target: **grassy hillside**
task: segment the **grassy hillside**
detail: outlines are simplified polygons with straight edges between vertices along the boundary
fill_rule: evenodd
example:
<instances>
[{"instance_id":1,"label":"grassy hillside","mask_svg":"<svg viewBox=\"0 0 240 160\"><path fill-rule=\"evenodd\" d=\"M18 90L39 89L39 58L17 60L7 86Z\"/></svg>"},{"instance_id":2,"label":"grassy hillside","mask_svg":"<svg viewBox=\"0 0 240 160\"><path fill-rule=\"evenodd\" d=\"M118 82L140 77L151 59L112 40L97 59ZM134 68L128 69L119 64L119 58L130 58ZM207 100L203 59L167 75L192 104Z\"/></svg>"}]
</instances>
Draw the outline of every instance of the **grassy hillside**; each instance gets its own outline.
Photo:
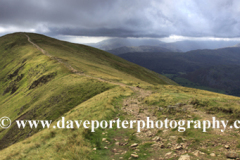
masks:
<instances>
[{"instance_id":1,"label":"grassy hillside","mask_svg":"<svg viewBox=\"0 0 240 160\"><path fill-rule=\"evenodd\" d=\"M240 110L239 106L240 98L180 86L165 77L103 51L82 45L64 42L40 35L27 33L32 42L44 49L43 53L29 42L25 34L21 33L7 35L0 38L0 66L1 70L0 77L0 117L6 116L10 117L13 123L9 129L0 129L0 151L1 159L95 159L150 159L177 159L182 155L188 153L193 159L226 159L224 145L231 144L231 151L237 152L240 143L238 130L231 130L224 133L209 129L207 134L197 129L191 129L182 133L175 131L178 129L148 129L136 135L136 129L118 129L115 124L112 129L97 129L95 133L91 133L90 129L56 129L52 128L48 129L32 129L28 127L24 129L18 129L14 120L43 119L54 120L52 126L63 116L69 120L107 120L120 118L122 120L146 119L147 115L153 120L166 118L173 119L209 119L213 115L219 118L232 120L239 118ZM177 110L169 110L167 106L176 104L180 102L184 105L177 106ZM201 152L197 157L193 152L197 150ZM131 147L133 143L138 143L138 147ZM211 157L211 153L216 153L215 157ZM161 140L154 140L158 135ZM181 144L180 150L175 148ZM214 142L213 139L221 139Z\"/></svg>"},{"instance_id":2,"label":"grassy hillside","mask_svg":"<svg viewBox=\"0 0 240 160\"><path fill-rule=\"evenodd\" d=\"M1 38L1 47L0 51L1 61L0 86L1 90L0 103L0 116L7 116L13 120L18 119L55 119L76 106L77 105L98 94L103 92L113 87L112 85L83 77L74 75L62 65L44 55L31 44L27 40L26 36L23 34L13 34ZM0 135L1 149L11 144L24 139L34 134L38 130L16 130L16 125L15 123L7 130L1 130Z\"/></svg>"},{"instance_id":3,"label":"grassy hillside","mask_svg":"<svg viewBox=\"0 0 240 160\"><path fill-rule=\"evenodd\" d=\"M6 115L13 120L18 119L50 119L54 120L78 105L96 95L112 88L115 85L89 77L73 74L65 65L70 65L81 73L87 74L93 77L99 77L103 79L137 85L145 85L149 83L156 84L162 84L175 83L163 76L138 66L105 52L89 47L60 41L40 35L32 34L28 34L32 40L47 51L53 58L48 57L30 43L24 33L18 33L9 35L0 38L0 66L1 70L0 77L0 117ZM24 139L37 132L39 130L32 130L28 129L20 131L16 130L16 123L9 130L1 130L0 137L1 149L11 144ZM64 63L60 63L55 59L61 59Z\"/></svg>"},{"instance_id":4,"label":"grassy hillside","mask_svg":"<svg viewBox=\"0 0 240 160\"><path fill-rule=\"evenodd\" d=\"M146 82L152 84L177 84L161 75L132 63L113 55L98 49L93 48L88 46L64 42L40 35L36 34L27 34L31 37L32 41L39 45L42 48L48 51L50 55L54 56L69 64L74 68L81 72L85 73L89 75L96 76L105 79L122 82L128 84L126 83L136 84L141 83L146 84Z\"/></svg>"}]
</instances>

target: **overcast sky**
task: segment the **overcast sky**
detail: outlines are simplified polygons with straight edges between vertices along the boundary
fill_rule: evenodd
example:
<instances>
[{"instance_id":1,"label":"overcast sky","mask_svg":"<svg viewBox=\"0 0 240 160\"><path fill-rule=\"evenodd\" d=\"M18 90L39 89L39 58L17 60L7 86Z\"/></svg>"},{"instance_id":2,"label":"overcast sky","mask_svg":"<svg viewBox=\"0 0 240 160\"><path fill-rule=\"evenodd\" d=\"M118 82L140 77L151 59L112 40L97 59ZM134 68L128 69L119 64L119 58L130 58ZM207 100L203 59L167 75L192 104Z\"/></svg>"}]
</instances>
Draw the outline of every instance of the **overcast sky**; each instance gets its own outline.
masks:
<instances>
[{"instance_id":1,"label":"overcast sky","mask_svg":"<svg viewBox=\"0 0 240 160\"><path fill-rule=\"evenodd\" d=\"M48 35L56 37L62 37L62 39L79 41L83 40L90 41L97 41L105 39L109 37L120 37L124 38L131 37L139 38L182 39L204 39L211 38L214 40L228 40L233 38L238 39L240 36L240 0L40 0L36 1L32 0L0 0L0 35L2 35L13 32L21 31L42 33Z\"/></svg>"}]
</instances>

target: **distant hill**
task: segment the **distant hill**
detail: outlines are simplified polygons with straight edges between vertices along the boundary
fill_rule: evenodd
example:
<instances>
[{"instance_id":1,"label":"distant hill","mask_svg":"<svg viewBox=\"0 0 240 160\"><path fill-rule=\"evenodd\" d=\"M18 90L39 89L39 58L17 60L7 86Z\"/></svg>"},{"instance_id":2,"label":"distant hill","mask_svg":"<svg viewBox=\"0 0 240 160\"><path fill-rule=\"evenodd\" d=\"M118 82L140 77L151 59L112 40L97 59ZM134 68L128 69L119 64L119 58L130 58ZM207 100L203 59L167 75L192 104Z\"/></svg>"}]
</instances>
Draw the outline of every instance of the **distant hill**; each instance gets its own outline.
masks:
<instances>
[{"instance_id":1,"label":"distant hill","mask_svg":"<svg viewBox=\"0 0 240 160\"><path fill-rule=\"evenodd\" d=\"M115 55L117 55L125 53L140 52L171 52L173 51L162 47L156 46L137 46L129 47L123 46L125 47L122 47L110 50L108 50L106 51Z\"/></svg>"},{"instance_id":2,"label":"distant hill","mask_svg":"<svg viewBox=\"0 0 240 160\"><path fill-rule=\"evenodd\" d=\"M203 87L209 87L209 90L213 90L216 89L227 94L238 95L236 89L239 90L240 89L238 86L240 83L239 75L236 73L239 71L240 53L240 47L229 47L227 48L218 49L212 50L196 50L183 53L172 52L170 53L163 52L147 53L127 53L119 55L121 57L132 62L140 65L159 73L164 74L178 83L185 86L200 88ZM220 81L216 80L215 84L213 84L214 77L216 77L216 74L221 75Z\"/></svg>"},{"instance_id":3,"label":"distant hill","mask_svg":"<svg viewBox=\"0 0 240 160\"><path fill-rule=\"evenodd\" d=\"M173 52L157 52L151 53L153 52L137 53L130 53L120 54L119 56L132 62L151 69L159 73L170 73L175 74L181 72L190 72L203 67L208 67L223 64L221 65L234 64L238 64L240 60L240 53L239 55L240 48L236 47L230 47L228 48L219 49L213 50L196 50L183 53Z\"/></svg>"},{"instance_id":4,"label":"distant hill","mask_svg":"<svg viewBox=\"0 0 240 160\"><path fill-rule=\"evenodd\" d=\"M104 40L100 42L96 43L86 44L103 50L111 50L122 47L133 47L131 46L137 47L142 45L149 46L159 46L160 44L164 44L164 43L158 40L150 39L144 39L138 38L140 39L123 38L113 38L105 40Z\"/></svg>"},{"instance_id":5,"label":"distant hill","mask_svg":"<svg viewBox=\"0 0 240 160\"><path fill-rule=\"evenodd\" d=\"M111 53L124 53L133 52L133 48L135 48L135 52L138 52L138 50L143 51L143 49L138 48L142 46L147 46L148 48L149 49L144 52L148 52L161 51L155 49L159 48L166 49L173 52L185 52L193 50L206 49L216 49L229 47L234 46L240 42L238 41L200 41L194 40L190 41L190 40L179 41L168 43L163 42L163 41L151 39L131 38L112 38L110 39L104 40L100 42L96 43L86 44L106 51L107 51Z\"/></svg>"},{"instance_id":6,"label":"distant hill","mask_svg":"<svg viewBox=\"0 0 240 160\"><path fill-rule=\"evenodd\" d=\"M199 69L193 72L191 72L185 75L180 76L184 78L185 78L197 84L201 84L200 85L225 91L225 93L233 95L240 96L240 65L226 65L222 64L224 65L219 65L205 68Z\"/></svg>"},{"instance_id":7,"label":"distant hill","mask_svg":"<svg viewBox=\"0 0 240 160\"><path fill-rule=\"evenodd\" d=\"M169 47L167 48L170 48L170 46L173 46L179 50L181 50L183 52L187 52L192 50L207 49L216 49L230 47L235 45L240 42L238 41L194 41L187 40L183 41L179 41L171 43L167 43L167 44Z\"/></svg>"},{"instance_id":8,"label":"distant hill","mask_svg":"<svg viewBox=\"0 0 240 160\"><path fill-rule=\"evenodd\" d=\"M240 47L240 42L239 44L232 46L235 47Z\"/></svg>"}]
</instances>

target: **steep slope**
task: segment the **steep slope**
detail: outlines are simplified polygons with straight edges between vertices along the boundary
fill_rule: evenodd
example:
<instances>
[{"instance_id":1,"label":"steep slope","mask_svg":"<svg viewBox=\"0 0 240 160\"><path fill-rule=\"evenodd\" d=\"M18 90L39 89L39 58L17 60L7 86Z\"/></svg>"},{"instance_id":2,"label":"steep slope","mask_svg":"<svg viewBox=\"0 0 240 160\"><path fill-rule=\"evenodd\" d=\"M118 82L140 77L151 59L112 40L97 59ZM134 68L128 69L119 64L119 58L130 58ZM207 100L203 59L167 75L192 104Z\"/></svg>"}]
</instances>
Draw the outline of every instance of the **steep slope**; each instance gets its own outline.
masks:
<instances>
[{"instance_id":1,"label":"steep slope","mask_svg":"<svg viewBox=\"0 0 240 160\"><path fill-rule=\"evenodd\" d=\"M0 57L1 61L0 66L1 70L0 77L0 117L6 115L13 120L20 119L47 119L55 120L63 114L88 99L111 88L115 85L121 84L145 85L149 83L156 84L175 84L174 82L158 74L128 62L105 52L90 47L63 42L40 35L32 34L18 33L1 37L0 42ZM40 130L32 130L28 129L17 131L15 122L12 127L7 130L1 130L0 135L0 149L7 147L11 144L24 139L32 135Z\"/></svg>"},{"instance_id":2,"label":"steep slope","mask_svg":"<svg viewBox=\"0 0 240 160\"><path fill-rule=\"evenodd\" d=\"M225 152L229 151L222 146L229 144L232 151L236 152L240 143L238 130L229 130L222 134L219 130L208 129L208 133L203 133L201 129L189 129L185 132L177 132L177 128L173 129L145 129L140 133L136 133L136 128L130 129L118 129L116 124L113 128L97 129L93 134L90 129L81 128L57 129L53 127L62 116L69 120L109 120L113 119L130 120L145 120L147 116L153 120L169 118L170 119L189 119L210 120L209 112L218 118L232 120L239 117L240 110L239 106L240 98L174 85L165 84L176 84L165 77L145 69L102 51L86 46L63 42L40 35L19 33L1 37L0 42L1 69L0 84L1 93L0 102L0 117L9 116L13 122L8 130L0 129L0 151L1 159L110 159L127 159L131 158L146 159L177 159L182 155L188 153L193 159L210 159L212 152L218 155L214 159L226 159ZM33 128L18 129L13 121L17 119L25 120L29 119L44 120L54 120L49 129ZM176 109L170 111L168 105L175 105ZM137 143L137 148L130 145L134 144ZM200 155L196 155L195 151L199 151ZM149 77L141 79L142 75Z\"/></svg>"},{"instance_id":3,"label":"steep slope","mask_svg":"<svg viewBox=\"0 0 240 160\"><path fill-rule=\"evenodd\" d=\"M28 42L27 37L23 34L11 34L13 35L8 35L1 38L1 47L0 54L1 58L0 89L1 96L0 97L0 117L7 116L13 121L17 119L55 119L76 106L77 105L98 94L112 88L112 85L94 80L90 81L87 78L73 75L65 66L61 65L56 61L42 54L38 49ZM28 129L22 130L16 130L16 124L13 123L12 127L6 130L1 130L0 135L0 148L3 149L11 144L24 139L32 135L41 129L35 130Z\"/></svg>"},{"instance_id":4,"label":"steep slope","mask_svg":"<svg viewBox=\"0 0 240 160\"><path fill-rule=\"evenodd\" d=\"M120 81L124 83L124 81L128 81L127 83L133 83L138 84L136 83L167 84L177 84L172 81L156 73L129 62L118 57L103 51L90 47L83 45L69 43L63 42L50 38L41 35L33 34L29 34L33 42L37 44L42 48L48 51L48 53L67 63L80 72L86 73L86 74L95 76L105 79L116 81Z\"/></svg>"},{"instance_id":5,"label":"steep slope","mask_svg":"<svg viewBox=\"0 0 240 160\"><path fill-rule=\"evenodd\" d=\"M226 155L231 154L237 157L240 143L238 130L227 128L223 134L219 129L207 129L207 133L203 133L201 129L188 129L184 132L177 132L178 128L168 129L144 129L140 134L136 132L136 128L132 129L118 129L115 124L112 129L96 129L96 133L91 133L89 129L85 129L81 128L77 129L45 129L38 133L1 151L0 152L2 159L85 159L128 159L134 156L138 156L138 159L177 159L182 155L188 153L192 159L207 159L226 160ZM145 120L147 116L152 120L165 120L165 118L172 119L205 120L211 121L214 115L217 119L233 121L239 117L240 109L238 105L240 102L240 98L203 91L184 87L167 85L160 85L153 87L148 87L148 90L142 89L123 87L116 87L91 98L63 115L66 119L75 120L107 120L119 118L122 120L129 119L133 120L138 119ZM167 105L176 105L176 110L169 111ZM137 143L137 148L130 146ZM230 153L227 148L224 146L230 146ZM211 153L217 155L212 158ZM177 106L180 102L182 106ZM52 125L56 125L55 121Z\"/></svg>"}]
</instances>

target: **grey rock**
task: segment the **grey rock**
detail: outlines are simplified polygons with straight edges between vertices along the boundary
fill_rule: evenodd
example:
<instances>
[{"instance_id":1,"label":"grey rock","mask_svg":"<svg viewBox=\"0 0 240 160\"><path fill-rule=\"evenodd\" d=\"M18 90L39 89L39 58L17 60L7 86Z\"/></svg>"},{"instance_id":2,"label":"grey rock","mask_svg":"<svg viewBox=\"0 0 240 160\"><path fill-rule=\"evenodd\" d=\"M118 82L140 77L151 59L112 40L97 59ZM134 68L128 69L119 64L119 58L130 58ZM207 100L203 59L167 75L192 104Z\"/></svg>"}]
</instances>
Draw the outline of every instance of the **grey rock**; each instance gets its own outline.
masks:
<instances>
[{"instance_id":1,"label":"grey rock","mask_svg":"<svg viewBox=\"0 0 240 160\"><path fill-rule=\"evenodd\" d=\"M234 159L239 158L239 154L233 151L229 151L228 153L227 151L226 157L229 158L230 158Z\"/></svg>"},{"instance_id":2,"label":"grey rock","mask_svg":"<svg viewBox=\"0 0 240 160\"><path fill-rule=\"evenodd\" d=\"M210 156L215 157L217 155L215 153L211 153Z\"/></svg>"},{"instance_id":3,"label":"grey rock","mask_svg":"<svg viewBox=\"0 0 240 160\"><path fill-rule=\"evenodd\" d=\"M131 157L138 158L139 156L135 154L131 154Z\"/></svg>"},{"instance_id":4,"label":"grey rock","mask_svg":"<svg viewBox=\"0 0 240 160\"><path fill-rule=\"evenodd\" d=\"M190 160L190 156L187 154L185 155L181 155L179 159L177 160Z\"/></svg>"},{"instance_id":5,"label":"grey rock","mask_svg":"<svg viewBox=\"0 0 240 160\"><path fill-rule=\"evenodd\" d=\"M137 145L139 144L135 143L131 145L131 148L139 146Z\"/></svg>"}]
</instances>

